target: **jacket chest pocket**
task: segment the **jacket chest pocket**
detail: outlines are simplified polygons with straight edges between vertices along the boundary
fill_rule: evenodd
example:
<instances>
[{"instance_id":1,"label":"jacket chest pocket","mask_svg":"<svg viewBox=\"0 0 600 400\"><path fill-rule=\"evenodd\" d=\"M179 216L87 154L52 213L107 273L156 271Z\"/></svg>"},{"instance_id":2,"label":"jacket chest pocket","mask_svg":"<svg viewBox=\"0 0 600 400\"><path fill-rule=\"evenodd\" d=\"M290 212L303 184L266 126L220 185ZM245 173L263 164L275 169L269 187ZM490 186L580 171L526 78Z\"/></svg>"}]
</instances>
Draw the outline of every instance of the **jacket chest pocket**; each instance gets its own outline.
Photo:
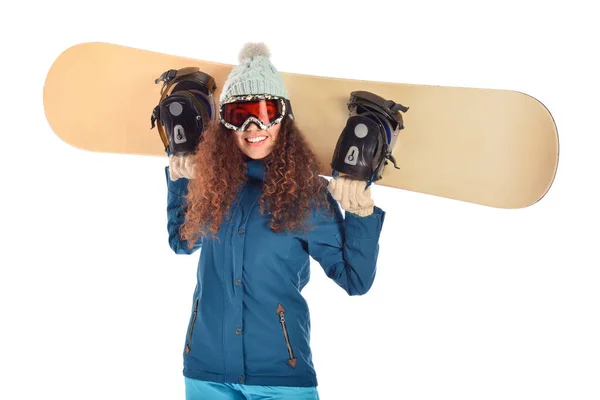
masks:
<instances>
[{"instance_id":1,"label":"jacket chest pocket","mask_svg":"<svg viewBox=\"0 0 600 400\"><path fill-rule=\"evenodd\" d=\"M282 330L283 339L284 339L288 354L288 363L292 368L296 368L296 358L294 354L293 348L290 340L289 333L285 319L285 315L286 309L279 303L276 311Z\"/></svg>"},{"instance_id":2,"label":"jacket chest pocket","mask_svg":"<svg viewBox=\"0 0 600 400\"><path fill-rule=\"evenodd\" d=\"M188 329L188 334L186 339L185 354L187 355L191 350L193 333L197 316L199 299L196 299L195 302L192 319L191 320L190 325Z\"/></svg>"}]
</instances>

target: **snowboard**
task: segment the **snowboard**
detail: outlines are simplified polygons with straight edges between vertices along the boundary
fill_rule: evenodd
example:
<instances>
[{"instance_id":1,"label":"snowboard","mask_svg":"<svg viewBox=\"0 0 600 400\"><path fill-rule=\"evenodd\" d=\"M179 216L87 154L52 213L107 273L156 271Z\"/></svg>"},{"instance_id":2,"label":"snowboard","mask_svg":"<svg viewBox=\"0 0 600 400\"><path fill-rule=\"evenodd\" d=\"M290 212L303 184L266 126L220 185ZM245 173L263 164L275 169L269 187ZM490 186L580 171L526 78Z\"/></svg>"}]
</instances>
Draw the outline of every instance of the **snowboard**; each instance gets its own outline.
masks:
<instances>
[{"instance_id":1,"label":"snowboard","mask_svg":"<svg viewBox=\"0 0 600 400\"><path fill-rule=\"evenodd\" d=\"M332 176L332 157L348 116L347 102L352 92L367 91L409 108L403 115L404 127L397 136L392 154L397 165L386 165L381 178L374 183L379 185L491 207L510 209L528 207L544 197L552 185L558 165L559 146L557 130L552 115L540 101L522 92L511 90L425 85L345 79L280 71L287 88L296 122L323 166L322 175ZM156 128L151 129L150 116L160 97L161 85L154 82L164 71L194 66L213 77L217 86L214 96L217 103L224 82L234 65L212 61L189 58L109 43L90 42L75 45L66 49L55 59L46 76L43 93L45 117L54 133L70 146L89 151L166 157L165 149Z\"/></svg>"}]
</instances>

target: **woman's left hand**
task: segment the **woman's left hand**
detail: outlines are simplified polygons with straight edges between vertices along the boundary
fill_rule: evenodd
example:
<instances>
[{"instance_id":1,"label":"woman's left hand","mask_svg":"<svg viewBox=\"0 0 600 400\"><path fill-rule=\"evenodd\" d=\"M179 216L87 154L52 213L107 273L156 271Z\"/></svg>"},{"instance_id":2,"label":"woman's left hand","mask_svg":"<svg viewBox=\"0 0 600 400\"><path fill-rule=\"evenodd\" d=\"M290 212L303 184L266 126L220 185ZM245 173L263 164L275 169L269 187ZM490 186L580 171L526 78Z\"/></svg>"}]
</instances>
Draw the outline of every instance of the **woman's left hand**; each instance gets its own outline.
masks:
<instances>
[{"instance_id":1,"label":"woman's left hand","mask_svg":"<svg viewBox=\"0 0 600 400\"><path fill-rule=\"evenodd\" d=\"M368 182L347 176L339 176L341 177L331 179L328 186L328 189L334 199L338 201L343 209L348 212L361 216L367 216L372 214L374 210L374 202L371 198L371 185L365 190L367 183Z\"/></svg>"}]
</instances>

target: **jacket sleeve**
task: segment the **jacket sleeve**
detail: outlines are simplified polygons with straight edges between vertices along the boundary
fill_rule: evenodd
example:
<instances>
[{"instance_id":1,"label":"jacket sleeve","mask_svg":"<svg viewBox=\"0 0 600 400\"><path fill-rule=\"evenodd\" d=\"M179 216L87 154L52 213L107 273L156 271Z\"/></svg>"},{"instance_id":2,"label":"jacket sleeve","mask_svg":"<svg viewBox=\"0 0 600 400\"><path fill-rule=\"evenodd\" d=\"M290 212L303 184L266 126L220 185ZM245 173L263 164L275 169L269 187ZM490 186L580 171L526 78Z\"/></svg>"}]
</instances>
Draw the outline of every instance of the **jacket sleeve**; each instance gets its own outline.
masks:
<instances>
[{"instance_id":1,"label":"jacket sleeve","mask_svg":"<svg viewBox=\"0 0 600 400\"><path fill-rule=\"evenodd\" d=\"M179 234L179 229L184 221L185 213L185 197L187 190L188 179L184 178L180 178L175 181L171 180L168 165L165 169L167 184L167 227L169 244L172 250L177 254L192 254L201 247L202 239L199 239L192 248L188 248L188 244L187 240L182 240Z\"/></svg>"},{"instance_id":2,"label":"jacket sleeve","mask_svg":"<svg viewBox=\"0 0 600 400\"><path fill-rule=\"evenodd\" d=\"M375 205L373 214L363 217L347 212L343 216L338 202L328 192L328 199L334 210L334 217L332 218L328 215L315 217L316 224L313 230L308 233L308 254L321 265L327 276L333 280L350 295L362 295L368 292L375 278L379 247L379 239L385 217L385 212Z\"/></svg>"}]
</instances>

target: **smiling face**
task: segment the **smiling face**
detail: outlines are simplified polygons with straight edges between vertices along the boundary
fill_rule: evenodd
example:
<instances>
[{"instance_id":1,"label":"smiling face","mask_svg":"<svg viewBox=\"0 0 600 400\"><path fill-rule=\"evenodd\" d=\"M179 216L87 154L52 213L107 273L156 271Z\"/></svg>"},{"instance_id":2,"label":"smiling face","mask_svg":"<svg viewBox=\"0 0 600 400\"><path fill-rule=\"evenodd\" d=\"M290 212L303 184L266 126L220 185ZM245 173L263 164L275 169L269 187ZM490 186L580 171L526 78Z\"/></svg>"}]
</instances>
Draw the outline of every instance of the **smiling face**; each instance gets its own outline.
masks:
<instances>
[{"instance_id":1,"label":"smiling face","mask_svg":"<svg viewBox=\"0 0 600 400\"><path fill-rule=\"evenodd\" d=\"M280 124L273 125L266 130L263 130L254 123L250 123L244 132L231 131L235 137L238 148L249 157L253 159L261 159L270 154L274 146L278 136L280 128Z\"/></svg>"}]
</instances>

